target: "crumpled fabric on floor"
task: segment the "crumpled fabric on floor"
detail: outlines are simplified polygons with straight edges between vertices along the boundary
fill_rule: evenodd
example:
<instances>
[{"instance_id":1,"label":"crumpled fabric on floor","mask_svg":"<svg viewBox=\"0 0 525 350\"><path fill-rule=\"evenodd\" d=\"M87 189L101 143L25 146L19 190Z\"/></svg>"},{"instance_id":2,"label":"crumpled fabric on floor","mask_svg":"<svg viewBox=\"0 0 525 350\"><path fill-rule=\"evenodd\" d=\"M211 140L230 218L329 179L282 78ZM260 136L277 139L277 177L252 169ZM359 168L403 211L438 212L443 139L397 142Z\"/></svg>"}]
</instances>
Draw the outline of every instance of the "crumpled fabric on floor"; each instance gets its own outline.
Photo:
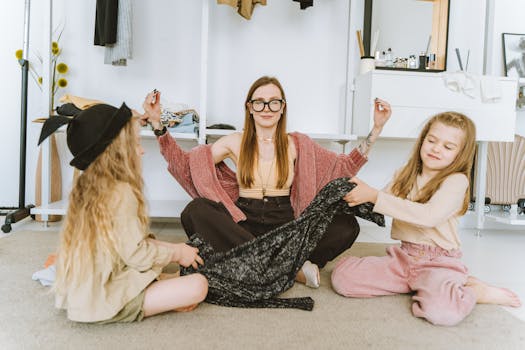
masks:
<instances>
[{"instance_id":1,"label":"crumpled fabric on floor","mask_svg":"<svg viewBox=\"0 0 525 350\"><path fill-rule=\"evenodd\" d=\"M52 286L56 279L56 266L53 264L42 270L40 270L36 272L32 275L32 280L38 281L44 286Z\"/></svg>"},{"instance_id":2,"label":"crumpled fabric on floor","mask_svg":"<svg viewBox=\"0 0 525 350\"><path fill-rule=\"evenodd\" d=\"M261 308L295 308L312 311L314 302L310 297L285 299L276 297L293 286L296 274L301 268L324 234L333 217L340 213L350 213L384 227L384 215L373 212L373 203L365 203L352 208L341 198L356 186L348 182L349 178L341 178L332 181L325 186L297 219L252 240L225 252L215 252L211 246L199 238L197 234L190 237L189 244L199 249L199 255L204 259L204 265L195 270L191 266L187 268L181 267L181 276L197 272L204 275L208 280L208 293L206 302L223 306Z\"/></svg>"}]
</instances>

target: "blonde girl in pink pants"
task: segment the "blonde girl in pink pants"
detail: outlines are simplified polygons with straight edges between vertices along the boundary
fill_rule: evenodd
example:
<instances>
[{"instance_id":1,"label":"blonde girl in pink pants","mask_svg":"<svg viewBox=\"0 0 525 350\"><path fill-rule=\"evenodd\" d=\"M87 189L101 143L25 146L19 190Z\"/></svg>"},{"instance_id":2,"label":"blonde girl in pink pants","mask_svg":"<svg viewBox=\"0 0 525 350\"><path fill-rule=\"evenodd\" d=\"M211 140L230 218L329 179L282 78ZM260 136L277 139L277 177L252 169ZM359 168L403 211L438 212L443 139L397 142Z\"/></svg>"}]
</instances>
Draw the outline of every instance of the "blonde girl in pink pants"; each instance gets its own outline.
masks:
<instances>
[{"instance_id":1,"label":"blonde girl in pink pants","mask_svg":"<svg viewBox=\"0 0 525 350\"><path fill-rule=\"evenodd\" d=\"M467 267L461 262L460 243L457 230L458 218L467 211L470 196L469 177L475 150L475 126L470 119L460 113L446 112L432 117L423 129L407 164L396 173L391 183L382 191L376 190L357 178L351 179L357 186L343 198L352 206L367 202L375 203L374 211L393 217L391 237L401 241L401 245L387 248L387 257L349 257L340 261L332 272L332 285L336 292L347 297L370 297L413 292L412 312L417 317L421 317L436 325L456 325L472 311L476 303L489 303L517 307L521 305L519 298L509 290L488 285L469 275Z\"/></svg>"}]
</instances>

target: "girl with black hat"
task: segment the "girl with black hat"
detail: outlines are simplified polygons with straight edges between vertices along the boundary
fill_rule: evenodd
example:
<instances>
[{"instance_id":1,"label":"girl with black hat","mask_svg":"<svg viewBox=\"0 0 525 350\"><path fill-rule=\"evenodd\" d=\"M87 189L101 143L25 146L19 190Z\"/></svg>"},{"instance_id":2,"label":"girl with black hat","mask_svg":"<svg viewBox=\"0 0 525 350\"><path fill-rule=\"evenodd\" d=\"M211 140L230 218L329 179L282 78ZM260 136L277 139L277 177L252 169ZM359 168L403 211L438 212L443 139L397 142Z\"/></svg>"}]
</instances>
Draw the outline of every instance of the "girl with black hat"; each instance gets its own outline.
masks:
<instances>
[{"instance_id":1,"label":"girl with black hat","mask_svg":"<svg viewBox=\"0 0 525 350\"><path fill-rule=\"evenodd\" d=\"M74 321L106 323L139 321L143 318L167 311L191 311L206 297L208 284L206 278L198 273L187 276L158 280L163 267L174 261L185 267L191 266L196 267L203 262L196 249L187 245L157 241L148 234L148 219L143 192L143 180L141 174L141 156L144 152L140 144L138 118L132 118L132 111L124 104L119 108L100 104L81 112L71 119L53 116L44 124L39 143L61 125L67 124L67 144L74 157L70 164L83 171L75 182L69 198L69 205L65 223L62 229L57 259L57 273L54 288L56 295L56 306L67 310L68 318Z\"/></svg>"}]
</instances>

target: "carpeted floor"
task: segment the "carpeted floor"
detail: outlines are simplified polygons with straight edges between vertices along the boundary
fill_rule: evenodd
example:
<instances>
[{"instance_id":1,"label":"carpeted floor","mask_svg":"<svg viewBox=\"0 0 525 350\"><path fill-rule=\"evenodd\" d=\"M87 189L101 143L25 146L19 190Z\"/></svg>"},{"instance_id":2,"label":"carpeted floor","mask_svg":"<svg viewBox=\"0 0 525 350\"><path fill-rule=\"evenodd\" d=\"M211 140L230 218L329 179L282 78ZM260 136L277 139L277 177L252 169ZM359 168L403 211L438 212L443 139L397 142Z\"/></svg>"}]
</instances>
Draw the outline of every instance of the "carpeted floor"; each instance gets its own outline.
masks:
<instances>
[{"instance_id":1,"label":"carpeted floor","mask_svg":"<svg viewBox=\"0 0 525 350\"><path fill-rule=\"evenodd\" d=\"M64 313L53 308L53 298L48 289L31 280L31 274L41 268L49 253L53 252L58 236L56 232L19 231L0 240L0 349L9 349L210 349L426 349L525 349L525 324L498 306L478 305L470 316L457 327L438 327L411 316L409 296L384 297L371 299L346 299L335 294L330 287L329 274L334 264L328 265L322 272L322 286L317 291L297 284L285 296L311 296L315 301L314 311L259 309L242 309L221 307L203 303L192 313L171 313L146 319L142 323L129 324L99 325L79 324L68 321ZM356 255L384 255L384 244L356 243L349 253ZM171 241L181 240L181 237L163 235L159 238Z\"/></svg>"}]
</instances>

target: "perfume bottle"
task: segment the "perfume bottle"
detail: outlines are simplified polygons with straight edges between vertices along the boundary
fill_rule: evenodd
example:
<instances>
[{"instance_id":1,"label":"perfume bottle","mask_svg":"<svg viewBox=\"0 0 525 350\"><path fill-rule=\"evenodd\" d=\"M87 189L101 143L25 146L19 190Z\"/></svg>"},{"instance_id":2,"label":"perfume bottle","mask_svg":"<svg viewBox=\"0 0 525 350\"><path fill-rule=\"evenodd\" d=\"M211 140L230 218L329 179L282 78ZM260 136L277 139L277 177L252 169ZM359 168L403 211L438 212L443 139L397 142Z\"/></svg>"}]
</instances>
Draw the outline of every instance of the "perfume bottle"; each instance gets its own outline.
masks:
<instances>
[{"instance_id":1,"label":"perfume bottle","mask_svg":"<svg viewBox=\"0 0 525 350\"><path fill-rule=\"evenodd\" d=\"M436 69L436 54L432 53L428 55L428 58L427 69Z\"/></svg>"},{"instance_id":2,"label":"perfume bottle","mask_svg":"<svg viewBox=\"0 0 525 350\"><path fill-rule=\"evenodd\" d=\"M416 56L414 55L410 55L408 59L408 68L411 69L417 69L417 63Z\"/></svg>"},{"instance_id":3,"label":"perfume bottle","mask_svg":"<svg viewBox=\"0 0 525 350\"><path fill-rule=\"evenodd\" d=\"M385 65L385 51L382 51L381 53L378 51L376 51L375 60L375 66L378 67L384 67Z\"/></svg>"},{"instance_id":4,"label":"perfume bottle","mask_svg":"<svg viewBox=\"0 0 525 350\"><path fill-rule=\"evenodd\" d=\"M388 67L393 67L393 58L392 49L390 48L389 47L385 55L385 66Z\"/></svg>"},{"instance_id":5,"label":"perfume bottle","mask_svg":"<svg viewBox=\"0 0 525 350\"><path fill-rule=\"evenodd\" d=\"M423 51L419 56L419 62L418 69L420 70L424 70L426 69L427 61L427 57L425 53Z\"/></svg>"}]
</instances>

